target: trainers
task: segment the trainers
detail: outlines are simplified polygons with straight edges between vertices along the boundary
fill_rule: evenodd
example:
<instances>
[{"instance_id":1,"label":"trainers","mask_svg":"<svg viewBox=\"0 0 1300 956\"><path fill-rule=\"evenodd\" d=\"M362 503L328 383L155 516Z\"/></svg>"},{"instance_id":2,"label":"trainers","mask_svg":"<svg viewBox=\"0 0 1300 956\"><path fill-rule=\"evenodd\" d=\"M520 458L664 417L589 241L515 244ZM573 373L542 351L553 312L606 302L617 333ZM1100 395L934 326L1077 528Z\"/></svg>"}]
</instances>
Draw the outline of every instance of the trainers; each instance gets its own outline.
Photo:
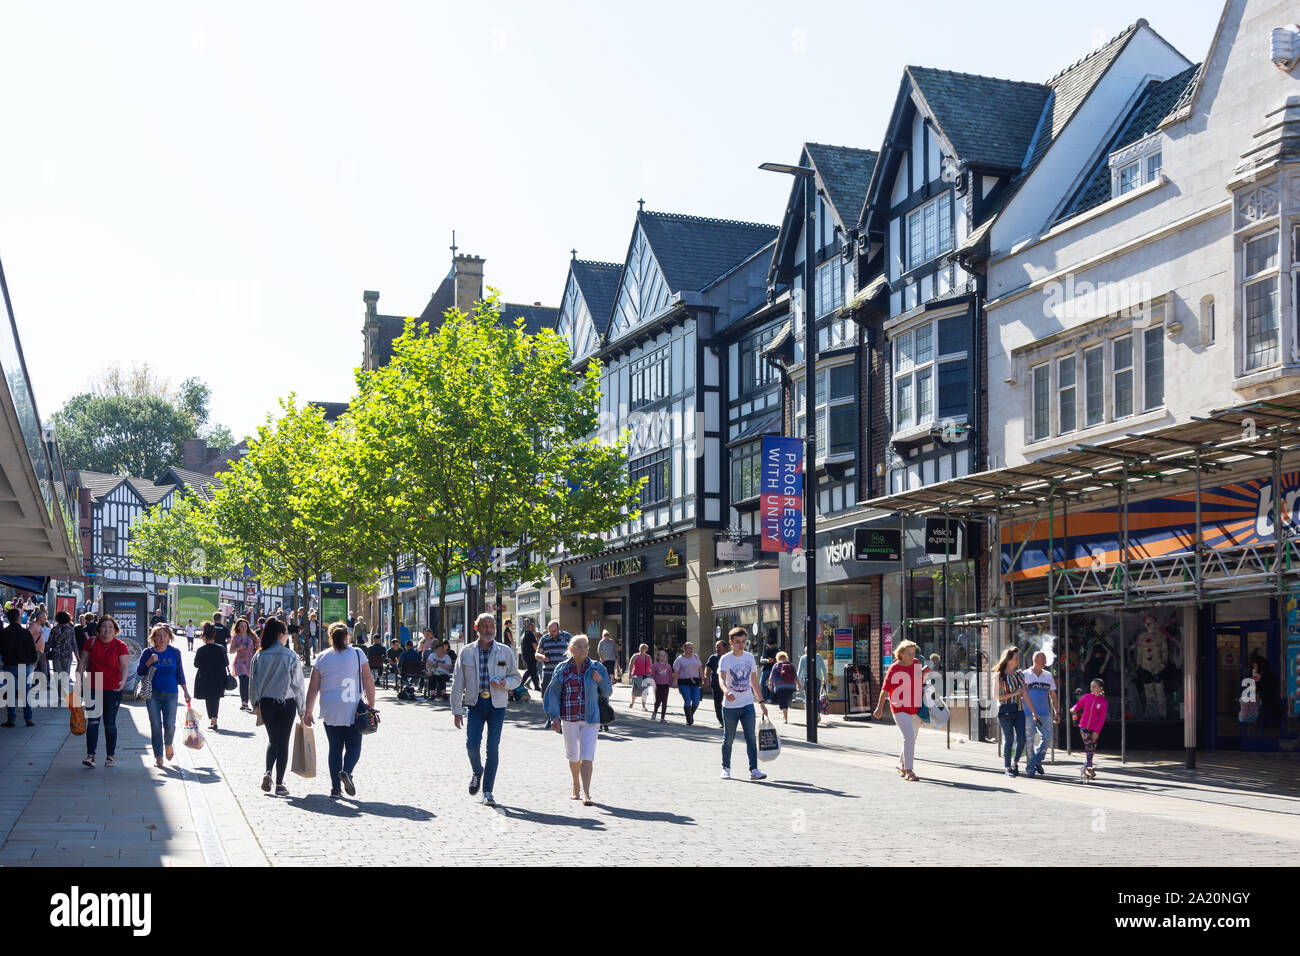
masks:
<instances>
[{"instance_id":1,"label":"trainers","mask_svg":"<svg viewBox=\"0 0 1300 956\"><path fill-rule=\"evenodd\" d=\"M341 771L339 775L340 782L343 789L349 796L355 796L356 790L352 780L347 772Z\"/></svg>"},{"instance_id":2,"label":"trainers","mask_svg":"<svg viewBox=\"0 0 1300 956\"><path fill-rule=\"evenodd\" d=\"M470 795L474 795L478 793L480 787L481 777L481 773L473 773L468 787L468 791Z\"/></svg>"},{"instance_id":3,"label":"trainers","mask_svg":"<svg viewBox=\"0 0 1300 956\"><path fill-rule=\"evenodd\" d=\"M484 792L482 802L484 806L491 807L495 807L496 803L492 794L488 792Z\"/></svg>"},{"instance_id":4,"label":"trainers","mask_svg":"<svg viewBox=\"0 0 1300 956\"><path fill-rule=\"evenodd\" d=\"M275 796L287 797L290 795L287 787L281 783L275 786Z\"/></svg>"},{"instance_id":5,"label":"trainers","mask_svg":"<svg viewBox=\"0 0 1300 956\"><path fill-rule=\"evenodd\" d=\"M15 722L11 720L7 720L1 724L0 722L0 727L9 728L15 727Z\"/></svg>"},{"instance_id":6,"label":"trainers","mask_svg":"<svg viewBox=\"0 0 1300 956\"><path fill-rule=\"evenodd\" d=\"M341 792L336 789L330 791L329 795L329 799L334 800L341 800L342 796Z\"/></svg>"},{"instance_id":7,"label":"trainers","mask_svg":"<svg viewBox=\"0 0 1300 956\"><path fill-rule=\"evenodd\" d=\"M27 727L30 727L34 726L34 721L30 720L32 719L26 719L25 723Z\"/></svg>"},{"instance_id":8,"label":"trainers","mask_svg":"<svg viewBox=\"0 0 1300 956\"><path fill-rule=\"evenodd\" d=\"M758 769L752 769L750 772L750 779L755 781L764 779L767 777L766 773Z\"/></svg>"},{"instance_id":9,"label":"trainers","mask_svg":"<svg viewBox=\"0 0 1300 956\"><path fill-rule=\"evenodd\" d=\"M733 779L729 768L723 768L720 775L720 779L727 780Z\"/></svg>"},{"instance_id":10,"label":"trainers","mask_svg":"<svg viewBox=\"0 0 1300 956\"><path fill-rule=\"evenodd\" d=\"M263 792L270 793L273 786L273 780L270 772L266 772L261 783L261 789Z\"/></svg>"}]
</instances>

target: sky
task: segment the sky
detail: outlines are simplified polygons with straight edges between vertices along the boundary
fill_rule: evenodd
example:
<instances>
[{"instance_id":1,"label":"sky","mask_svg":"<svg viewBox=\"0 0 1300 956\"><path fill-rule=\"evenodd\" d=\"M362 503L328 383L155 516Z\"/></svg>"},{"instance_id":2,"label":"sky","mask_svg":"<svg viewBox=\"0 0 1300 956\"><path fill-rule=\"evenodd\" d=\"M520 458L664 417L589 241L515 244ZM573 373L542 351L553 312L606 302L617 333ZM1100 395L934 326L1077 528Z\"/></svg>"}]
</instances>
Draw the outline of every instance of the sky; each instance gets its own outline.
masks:
<instances>
[{"instance_id":1,"label":"sky","mask_svg":"<svg viewBox=\"0 0 1300 956\"><path fill-rule=\"evenodd\" d=\"M756 168L763 161L795 162L803 141L878 149L907 63L1042 83L1141 17L1194 63L1205 58L1222 5L1208 0L1053 2L787 2L380 3L5 3L0 31L0 249L29 373L43 420L110 364L147 362L173 384L197 374L212 387L212 420L249 435L291 391L300 400L348 401L361 357L364 290L378 290L383 314L418 315L450 266L452 230L461 251L485 257L485 280L508 300L559 306L571 248L585 259L623 261L640 197L647 209L776 224L784 211L790 180Z\"/></svg>"}]
</instances>

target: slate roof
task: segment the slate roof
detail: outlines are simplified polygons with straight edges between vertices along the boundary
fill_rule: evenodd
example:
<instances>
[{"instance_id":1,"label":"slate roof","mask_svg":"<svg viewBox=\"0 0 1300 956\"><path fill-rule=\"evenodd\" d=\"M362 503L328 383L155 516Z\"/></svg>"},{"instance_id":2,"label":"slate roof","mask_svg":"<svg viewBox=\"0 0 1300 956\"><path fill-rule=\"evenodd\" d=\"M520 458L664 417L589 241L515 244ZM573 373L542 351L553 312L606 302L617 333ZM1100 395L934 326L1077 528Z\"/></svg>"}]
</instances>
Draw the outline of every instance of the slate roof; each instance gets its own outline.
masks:
<instances>
[{"instance_id":1,"label":"slate roof","mask_svg":"<svg viewBox=\"0 0 1300 956\"><path fill-rule=\"evenodd\" d=\"M958 158L972 165L1021 170L1051 91L1045 84L1023 82L908 65L905 69L943 134L951 144Z\"/></svg>"},{"instance_id":2,"label":"slate roof","mask_svg":"<svg viewBox=\"0 0 1300 956\"><path fill-rule=\"evenodd\" d=\"M205 500L211 500L216 489L221 486L221 481L215 476L192 471L181 468L170 467L157 479L157 484L183 484L187 490ZM168 478L174 478L176 482L169 482Z\"/></svg>"},{"instance_id":3,"label":"slate roof","mask_svg":"<svg viewBox=\"0 0 1300 956\"><path fill-rule=\"evenodd\" d=\"M132 477L125 479L131 486L137 492L147 505L151 506L156 504L162 500L178 486L172 483L162 484L157 484L147 479Z\"/></svg>"},{"instance_id":4,"label":"slate roof","mask_svg":"<svg viewBox=\"0 0 1300 956\"><path fill-rule=\"evenodd\" d=\"M1151 81L1130 112L1111 141L1106 145L1092 168L1084 178L1083 184L1062 212L1057 221L1072 217L1112 199L1112 186L1109 159L1110 154L1132 144L1154 132L1166 117L1177 111L1183 98L1193 86L1201 65L1196 65L1164 81Z\"/></svg>"},{"instance_id":5,"label":"slate roof","mask_svg":"<svg viewBox=\"0 0 1300 956\"><path fill-rule=\"evenodd\" d=\"M622 263L609 263L575 259L571 263L571 270L584 298L590 312L598 334L603 337L607 332L623 268Z\"/></svg>"},{"instance_id":6,"label":"slate roof","mask_svg":"<svg viewBox=\"0 0 1300 956\"><path fill-rule=\"evenodd\" d=\"M1052 97L1043 126L1035 142L1033 151L1026 166L1032 166L1038 162L1137 30L1148 25L1146 20L1140 19L1109 41L1049 79L1046 85L1052 89Z\"/></svg>"},{"instance_id":7,"label":"slate roof","mask_svg":"<svg viewBox=\"0 0 1300 956\"><path fill-rule=\"evenodd\" d=\"M872 150L813 143L805 143L805 151L825 186L827 197L846 229L854 226L865 199L871 176L879 154Z\"/></svg>"},{"instance_id":8,"label":"slate roof","mask_svg":"<svg viewBox=\"0 0 1300 956\"><path fill-rule=\"evenodd\" d=\"M242 458L248 451L248 439L244 439L207 461L201 470L202 474L214 475Z\"/></svg>"},{"instance_id":9,"label":"slate roof","mask_svg":"<svg viewBox=\"0 0 1300 956\"><path fill-rule=\"evenodd\" d=\"M122 475L102 473L81 469L76 469L77 486L90 492L92 502L101 499L111 493L124 479Z\"/></svg>"},{"instance_id":10,"label":"slate roof","mask_svg":"<svg viewBox=\"0 0 1300 956\"><path fill-rule=\"evenodd\" d=\"M331 422L335 421L348 411L350 403L344 402L313 401L307 404L322 409L326 421Z\"/></svg>"},{"instance_id":11,"label":"slate roof","mask_svg":"<svg viewBox=\"0 0 1300 956\"><path fill-rule=\"evenodd\" d=\"M531 335L536 335L543 329L554 329L559 313L559 308L541 306L534 304L530 305L511 303L500 303L501 318L504 323L512 324L519 317L524 318L524 331Z\"/></svg>"},{"instance_id":12,"label":"slate roof","mask_svg":"<svg viewBox=\"0 0 1300 956\"><path fill-rule=\"evenodd\" d=\"M773 240L778 233L778 226L641 210L637 217L668 285L673 292L700 291Z\"/></svg>"},{"instance_id":13,"label":"slate roof","mask_svg":"<svg viewBox=\"0 0 1300 956\"><path fill-rule=\"evenodd\" d=\"M405 317L385 315L375 315L378 328L376 343L377 364L381 365L386 364L393 356L393 342L404 333Z\"/></svg>"},{"instance_id":14,"label":"slate roof","mask_svg":"<svg viewBox=\"0 0 1300 956\"><path fill-rule=\"evenodd\" d=\"M443 279L431 297L425 308L419 316L419 322L428 322L433 329L441 325L445 312L455 304L454 277L454 267Z\"/></svg>"}]
</instances>

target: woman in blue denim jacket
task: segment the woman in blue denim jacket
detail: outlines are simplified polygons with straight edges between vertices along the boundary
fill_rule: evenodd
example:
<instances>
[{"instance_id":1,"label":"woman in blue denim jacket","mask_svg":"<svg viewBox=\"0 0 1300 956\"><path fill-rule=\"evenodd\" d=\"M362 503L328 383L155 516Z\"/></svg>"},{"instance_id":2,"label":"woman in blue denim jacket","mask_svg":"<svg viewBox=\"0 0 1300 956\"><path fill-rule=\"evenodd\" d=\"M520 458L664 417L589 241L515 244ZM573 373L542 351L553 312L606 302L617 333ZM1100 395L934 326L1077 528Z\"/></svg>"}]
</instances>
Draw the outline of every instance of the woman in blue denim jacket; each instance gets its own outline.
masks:
<instances>
[{"instance_id":1,"label":"woman in blue denim jacket","mask_svg":"<svg viewBox=\"0 0 1300 956\"><path fill-rule=\"evenodd\" d=\"M600 726L600 698L609 696L611 689L610 677L602 664L590 658L588 639L581 635L572 638L569 645L569 656L559 664L543 696L543 706L554 730L563 735L566 754L572 777L573 793L571 799L583 799L584 805L591 806L590 785L592 776L595 746Z\"/></svg>"}]
</instances>

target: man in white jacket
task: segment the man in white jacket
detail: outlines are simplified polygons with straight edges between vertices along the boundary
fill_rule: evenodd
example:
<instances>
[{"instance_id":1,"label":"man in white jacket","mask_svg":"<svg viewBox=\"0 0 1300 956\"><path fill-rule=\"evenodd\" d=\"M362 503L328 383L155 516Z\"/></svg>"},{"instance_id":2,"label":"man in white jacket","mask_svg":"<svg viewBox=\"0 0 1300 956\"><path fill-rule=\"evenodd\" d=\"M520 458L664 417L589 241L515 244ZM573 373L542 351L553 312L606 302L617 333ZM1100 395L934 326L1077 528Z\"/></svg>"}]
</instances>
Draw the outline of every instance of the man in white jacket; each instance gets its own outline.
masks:
<instances>
[{"instance_id":1,"label":"man in white jacket","mask_svg":"<svg viewBox=\"0 0 1300 956\"><path fill-rule=\"evenodd\" d=\"M486 612L479 615L474 625L479 640L464 647L457 657L453 673L450 702L456 728L465 726L463 714L465 696L470 698L466 744L472 772L468 790L471 795L477 794L482 786L484 805L495 806L493 788L498 765L498 748L510 691L519 685L521 678L513 649L495 641L496 627L493 615ZM486 764L481 755L483 729L487 725Z\"/></svg>"}]
</instances>

